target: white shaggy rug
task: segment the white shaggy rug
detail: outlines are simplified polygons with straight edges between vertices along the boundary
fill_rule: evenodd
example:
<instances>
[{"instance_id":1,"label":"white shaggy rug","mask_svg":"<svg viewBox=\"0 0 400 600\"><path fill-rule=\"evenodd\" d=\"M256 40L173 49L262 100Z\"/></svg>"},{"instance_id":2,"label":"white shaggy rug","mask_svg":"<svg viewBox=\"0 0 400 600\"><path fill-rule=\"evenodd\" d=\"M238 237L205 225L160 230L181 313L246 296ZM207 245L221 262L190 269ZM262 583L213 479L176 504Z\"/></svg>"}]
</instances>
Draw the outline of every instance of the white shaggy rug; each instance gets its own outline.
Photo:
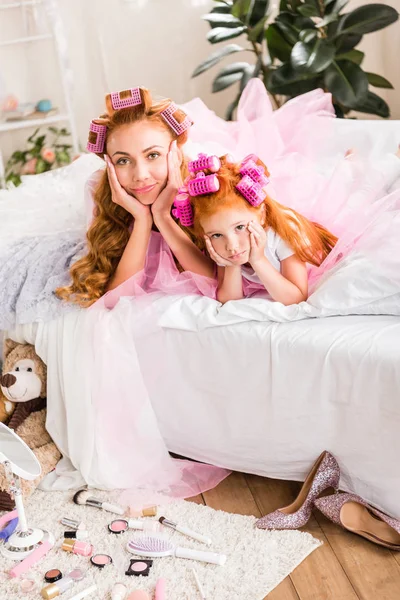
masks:
<instances>
[{"instance_id":1,"label":"white shaggy rug","mask_svg":"<svg viewBox=\"0 0 400 600\"><path fill-rule=\"evenodd\" d=\"M109 600L113 585L119 581L125 583L129 592L138 589L146 589L153 599L156 580L161 577L167 579L167 591L166 600L201 600L194 580L191 567L195 567L208 600L261 600L321 544L309 534L296 531L268 532L254 528L255 518L217 511L205 506L183 501L176 502L159 509L158 514L210 537L214 543L210 548L163 526L163 533L176 545L223 553L228 557L225 566L218 566L195 561L171 557L154 559L153 566L148 577L124 576L131 558L138 558L126 551L125 547L128 540L144 535L141 531L129 531L121 535L110 534L106 526L119 516L95 508L74 505L71 493L36 491L26 507L28 524L50 530L56 536L56 545L39 563L28 572L33 573L38 586L33 593L21 594L18 579L6 579L3 573L16 563L1 558L0 598L10 600L32 599L40 597L39 592L44 583L43 576L48 569L59 568L64 574L77 567L87 570L86 578L72 587L61 596L67 600L93 583L97 583L98 591L88 596L89 600ZM62 516L85 521L89 534L89 540L94 546L95 553L106 553L112 557L114 563L101 570L91 565L88 558L65 552L60 549L64 530L68 529L59 523ZM94 492L93 496L107 498L104 492Z\"/></svg>"}]
</instances>

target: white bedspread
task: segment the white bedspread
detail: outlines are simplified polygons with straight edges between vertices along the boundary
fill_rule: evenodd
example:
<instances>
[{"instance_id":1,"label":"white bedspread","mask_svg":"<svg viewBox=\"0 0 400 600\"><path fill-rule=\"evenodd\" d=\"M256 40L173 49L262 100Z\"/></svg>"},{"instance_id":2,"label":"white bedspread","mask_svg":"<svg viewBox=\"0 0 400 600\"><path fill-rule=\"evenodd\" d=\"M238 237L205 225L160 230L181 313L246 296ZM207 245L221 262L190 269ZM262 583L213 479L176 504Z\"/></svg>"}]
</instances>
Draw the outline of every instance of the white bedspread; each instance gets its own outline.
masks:
<instances>
[{"instance_id":1,"label":"white bedspread","mask_svg":"<svg viewBox=\"0 0 400 600\"><path fill-rule=\"evenodd\" d=\"M260 318L256 311L250 316L251 305L260 301L231 303L218 312L215 308L216 302L205 298L169 298L170 307L169 318L179 311L181 324L198 303L214 305L214 322L195 331L173 328L171 320L163 335L164 352L169 356L168 376L155 377L156 370L144 376L158 424L169 449L179 454L233 469L277 478L303 480L314 459L325 448L337 455L343 471L342 488L357 492L374 504L399 517L400 481L397 473L400 454L400 318L393 316L343 316L279 323ZM74 487L94 480L97 471L93 421L95 417L90 390L84 385L86 357L76 361L76 354L80 352L77 342L87 319L87 311L68 314L54 321L30 326L21 326L10 336L19 341L34 342L38 353L48 366L48 430L65 456L58 469L62 477L47 483L55 489ZM159 355L159 337L149 336L141 339L140 356ZM122 318L127 309L128 301L122 301L115 309ZM235 304L242 316L235 315Z\"/></svg>"}]
</instances>

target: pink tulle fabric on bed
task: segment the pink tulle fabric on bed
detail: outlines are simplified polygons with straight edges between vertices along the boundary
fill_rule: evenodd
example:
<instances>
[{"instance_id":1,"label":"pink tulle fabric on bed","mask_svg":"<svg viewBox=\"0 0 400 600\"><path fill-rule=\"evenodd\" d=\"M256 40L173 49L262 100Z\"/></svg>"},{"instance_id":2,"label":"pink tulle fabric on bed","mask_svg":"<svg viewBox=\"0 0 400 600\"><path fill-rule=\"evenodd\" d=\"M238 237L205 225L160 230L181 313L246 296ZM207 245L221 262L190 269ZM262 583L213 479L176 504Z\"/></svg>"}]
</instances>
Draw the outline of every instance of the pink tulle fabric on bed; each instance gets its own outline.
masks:
<instances>
[{"instance_id":1,"label":"pink tulle fabric on bed","mask_svg":"<svg viewBox=\"0 0 400 600\"><path fill-rule=\"evenodd\" d=\"M164 349L162 326L158 326L163 297L171 295L195 295L216 298L216 281L185 272L179 273L169 249L158 232L152 232L146 263L144 270L107 294L90 309L88 340L90 339L88 370L96 416L97 465L92 465L100 487L126 489L131 503L155 500L160 494L171 498L192 496L213 487L229 473L224 469L170 457L152 407L151 398L154 380L168 382L172 358ZM216 116L198 99L183 106L195 123L190 133L190 141L198 145L212 146L220 154L230 152L239 160L249 153L256 153L267 164L272 176L268 193L281 203L326 226L340 238L336 248L319 268L309 267L310 286L315 288L326 273L355 248L374 251L378 238L368 233L382 214L399 206L399 193L377 201L376 191L379 187L379 175L375 182L365 185L365 170L354 160L347 160L342 156L328 174L320 172L317 159L330 135L334 114L329 94L316 90L293 100L274 113L261 81L252 80L245 90L239 105L237 122L226 122ZM140 342L147 336L154 336L154 354L148 357ZM248 294L257 293L257 287L249 286Z\"/></svg>"}]
</instances>

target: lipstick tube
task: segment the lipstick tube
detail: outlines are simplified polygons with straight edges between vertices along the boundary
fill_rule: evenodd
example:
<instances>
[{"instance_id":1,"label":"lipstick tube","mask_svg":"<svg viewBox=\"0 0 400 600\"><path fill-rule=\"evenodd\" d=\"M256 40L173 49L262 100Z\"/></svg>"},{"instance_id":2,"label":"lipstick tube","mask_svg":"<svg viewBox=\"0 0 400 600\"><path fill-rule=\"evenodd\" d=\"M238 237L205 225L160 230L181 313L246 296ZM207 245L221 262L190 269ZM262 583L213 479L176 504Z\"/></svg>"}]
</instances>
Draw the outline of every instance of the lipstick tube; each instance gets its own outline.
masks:
<instances>
[{"instance_id":1,"label":"lipstick tube","mask_svg":"<svg viewBox=\"0 0 400 600\"><path fill-rule=\"evenodd\" d=\"M61 547L62 550L87 557L91 556L93 552L93 547L90 543L82 541L71 539L64 539L63 543Z\"/></svg>"},{"instance_id":2,"label":"lipstick tube","mask_svg":"<svg viewBox=\"0 0 400 600\"><path fill-rule=\"evenodd\" d=\"M74 584L74 580L70 578L66 577L56 582L49 585L45 587L41 590L41 596L46 600L51 600L62 594L70 588Z\"/></svg>"}]
</instances>

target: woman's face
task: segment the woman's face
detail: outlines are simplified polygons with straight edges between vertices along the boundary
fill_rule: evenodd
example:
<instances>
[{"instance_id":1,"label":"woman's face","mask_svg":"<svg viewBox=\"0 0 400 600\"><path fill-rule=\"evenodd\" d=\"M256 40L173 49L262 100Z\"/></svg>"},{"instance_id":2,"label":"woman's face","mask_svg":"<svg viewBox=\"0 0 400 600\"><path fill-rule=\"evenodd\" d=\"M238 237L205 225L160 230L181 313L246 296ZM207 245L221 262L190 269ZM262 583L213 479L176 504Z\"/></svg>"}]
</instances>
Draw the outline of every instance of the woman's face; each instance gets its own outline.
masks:
<instances>
[{"instance_id":1,"label":"woman's face","mask_svg":"<svg viewBox=\"0 0 400 600\"><path fill-rule=\"evenodd\" d=\"M166 185L168 176L167 155L172 141L172 137L168 130L157 124L145 120L119 127L108 136L107 143L107 153L114 165L119 182L126 192L138 199L144 206L153 204L160 192Z\"/></svg>"}]
</instances>

